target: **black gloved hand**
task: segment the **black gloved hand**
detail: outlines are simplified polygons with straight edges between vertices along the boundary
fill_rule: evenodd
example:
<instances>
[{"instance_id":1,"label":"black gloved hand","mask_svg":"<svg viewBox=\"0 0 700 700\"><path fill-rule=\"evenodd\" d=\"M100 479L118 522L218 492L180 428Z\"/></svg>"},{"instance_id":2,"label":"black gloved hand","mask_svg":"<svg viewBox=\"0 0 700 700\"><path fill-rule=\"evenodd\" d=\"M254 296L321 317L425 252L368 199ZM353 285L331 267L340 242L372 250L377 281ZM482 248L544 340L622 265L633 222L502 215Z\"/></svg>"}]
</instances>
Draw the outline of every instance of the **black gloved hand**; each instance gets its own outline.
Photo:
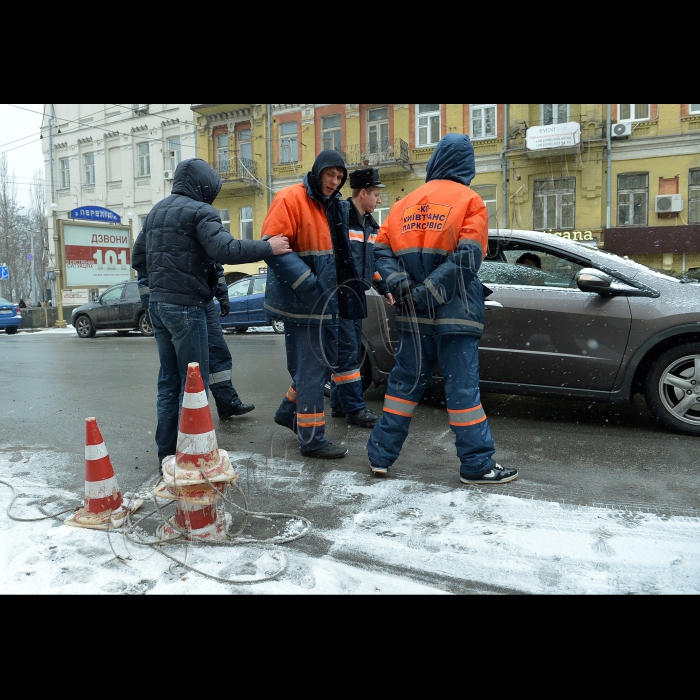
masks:
<instances>
[{"instance_id":1,"label":"black gloved hand","mask_svg":"<svg viewBox=\"0 0 700 700\"><path fill-rule=\"evenodd\" d=\"M223 317L229 314L230 308L230 302L228 296L217 297L220 305L220 316Z\"/></svg>"}]
</instances>

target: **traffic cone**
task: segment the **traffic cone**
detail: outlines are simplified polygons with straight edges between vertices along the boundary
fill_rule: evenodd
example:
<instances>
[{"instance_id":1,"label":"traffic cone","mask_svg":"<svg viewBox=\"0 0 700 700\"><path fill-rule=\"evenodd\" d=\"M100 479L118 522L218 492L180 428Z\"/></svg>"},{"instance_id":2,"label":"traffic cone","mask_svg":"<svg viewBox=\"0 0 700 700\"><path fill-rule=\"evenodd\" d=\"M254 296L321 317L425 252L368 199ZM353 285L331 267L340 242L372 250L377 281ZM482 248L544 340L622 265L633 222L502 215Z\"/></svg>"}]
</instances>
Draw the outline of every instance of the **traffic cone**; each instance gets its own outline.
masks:
<instances>
[{"instance_id":1,"label":"traffic cone","mask_svg":"<svg viewBox=\"0 0 700 700\"><path fill-rule=\"evenodd\" d=\"M158 536L162 539L179 536L184 529L188 540L224 539L232 518L227 512L221 518L216 505L222 494L238 476L231 464L226 451L218 448L213 422L198 363L189 363L179 427L176 454L163 460L163 483L154 490L153 497L177 500L175 524L179 530L166 522L158 528Z\"/></svg>"},{"instance_id":2,"label":"traffic cone","mask_svg":"<svg viewBox=\"0 0 700 700\"><path fill-rule=\"evenodd\" d=\"M114 472L113 467L95 417L87 417L86 422L85 463L85 497L83 507L63 522L68 525L97 529L111 529L122 525L127 513L133 513L143 504L143 500L122 496Z\"/></svg>"}]
</instances>

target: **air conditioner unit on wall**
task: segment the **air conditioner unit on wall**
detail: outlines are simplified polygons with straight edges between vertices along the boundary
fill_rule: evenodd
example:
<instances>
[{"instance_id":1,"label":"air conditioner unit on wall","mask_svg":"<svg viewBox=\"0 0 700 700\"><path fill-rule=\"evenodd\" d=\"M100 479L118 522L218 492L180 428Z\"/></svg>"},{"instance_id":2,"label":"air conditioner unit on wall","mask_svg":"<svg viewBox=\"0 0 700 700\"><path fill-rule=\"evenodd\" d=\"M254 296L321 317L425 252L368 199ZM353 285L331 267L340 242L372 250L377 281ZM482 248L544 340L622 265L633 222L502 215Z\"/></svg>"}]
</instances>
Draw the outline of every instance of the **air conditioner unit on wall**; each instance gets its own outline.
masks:
<instances>
[{"instance_id":1,"label":"air conditioner unit on wall","mask_svg":"<svg viewBox=\"0 0 700 700\"><path fill-rule=\"evenodd\" d=\"M174 171L172 170L165 170L164 173L164 179L167 180L173 180L174 178Z\"/></svg>"},{"instance_id":2,"label":"air conditioner unit on wall","mask_svg":"<svg viewBox=\"0 0 700 700\"><path fill-rule=\"evenodd\" d=\"M668 213L679 212L683 210L683 196L680 194L672 194L668 195L657 195L655 201L655 213Z\"/></svg>"},{"instance_id":3,"label":"air conditioner unit on wall","mask_svg":"<svg viewBox=\"0 0 700 700\"><path fill-rule=\"evenodd\" d=\"M619 122L612 125L611 132L611 137L615 138L626 137L631 135L632 131L632 122Z\"/></svg>"}]
</instances>

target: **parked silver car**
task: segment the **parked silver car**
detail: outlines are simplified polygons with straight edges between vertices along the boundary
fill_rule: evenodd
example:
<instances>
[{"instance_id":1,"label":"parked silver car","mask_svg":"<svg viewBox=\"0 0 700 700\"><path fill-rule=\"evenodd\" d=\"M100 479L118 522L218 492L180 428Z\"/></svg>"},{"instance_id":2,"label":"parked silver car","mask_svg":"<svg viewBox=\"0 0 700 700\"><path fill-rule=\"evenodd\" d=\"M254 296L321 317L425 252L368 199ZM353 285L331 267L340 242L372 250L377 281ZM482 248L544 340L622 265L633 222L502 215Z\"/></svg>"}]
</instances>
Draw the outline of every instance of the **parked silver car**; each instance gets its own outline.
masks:
<instances>
[{"instance_id":1,"label":"parked silver car","mask_svg":"<svg viewBox=\"0 0 700 700\"><path fill-rule=\"evenodd\" d=\"M643 393L651 413L668 428L686 434L700 436L700 285L694 280L671 277L624 258L544 233L513 230L492 230L489 234L489 250L479 271L480 280L494 292L487 298L485 330L479 346L481 390L487 392L629 403L636 393ZM368 292L369 317L363 324L363 342L366 352L361 370L364 385L385 383L394 363L397 335L394 326L394 311L381 296ZM433 378L436 385L442 381L439 375Z\"/></svg>"}]
</instances>

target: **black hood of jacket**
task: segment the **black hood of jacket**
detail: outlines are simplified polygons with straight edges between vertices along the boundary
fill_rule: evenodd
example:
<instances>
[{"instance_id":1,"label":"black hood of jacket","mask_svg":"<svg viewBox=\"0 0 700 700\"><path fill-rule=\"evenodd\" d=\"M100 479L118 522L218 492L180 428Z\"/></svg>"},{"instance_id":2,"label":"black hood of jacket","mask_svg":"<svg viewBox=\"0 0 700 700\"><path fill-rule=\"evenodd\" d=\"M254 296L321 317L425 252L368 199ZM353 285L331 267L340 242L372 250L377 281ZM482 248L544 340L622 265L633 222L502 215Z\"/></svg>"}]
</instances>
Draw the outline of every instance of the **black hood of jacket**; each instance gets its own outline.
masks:
<instances>
[{"instance_id":1,"label":"black hood of jacket","mask_svg":"<svg viewBox=\"0 0 700 700\"><path fill-rule=\"evenodd\" d=\"M474 150L469 136L461 134L447 134L438 143L426 167L426 182L439 179L450 180L469 186L475 175L475 161Z\"/></svg>"},{"instance_id":2,"label":"black hood of jacket","mask_svg":"<svg viewBox=\"0 0 700 700\"><path fill-rule=\"evenodd\" d=\"M197 158L182 160L176 168L173 182L172 193L186 196L198 201L211 204L221 190L222 182L218 174L205 160Z\"/></svg>"},{"instance_id":3,"label":"black hood of jacket","mask_svg":"<svg viewBox=\"0 0 700 700\"><path fill-rule=\"evenodd\" d=\"M321 171L326 168L333 167L341 168L344 174L340 186L337 188L336 193L343 187L347 179L347 170L343 158L337 151L330 149L322 150L315 160L312 168L306 178L308 187L311 189L315 199L323 203L325 199L321 189L320 180Z\"/></svg>"}]
</instances>

